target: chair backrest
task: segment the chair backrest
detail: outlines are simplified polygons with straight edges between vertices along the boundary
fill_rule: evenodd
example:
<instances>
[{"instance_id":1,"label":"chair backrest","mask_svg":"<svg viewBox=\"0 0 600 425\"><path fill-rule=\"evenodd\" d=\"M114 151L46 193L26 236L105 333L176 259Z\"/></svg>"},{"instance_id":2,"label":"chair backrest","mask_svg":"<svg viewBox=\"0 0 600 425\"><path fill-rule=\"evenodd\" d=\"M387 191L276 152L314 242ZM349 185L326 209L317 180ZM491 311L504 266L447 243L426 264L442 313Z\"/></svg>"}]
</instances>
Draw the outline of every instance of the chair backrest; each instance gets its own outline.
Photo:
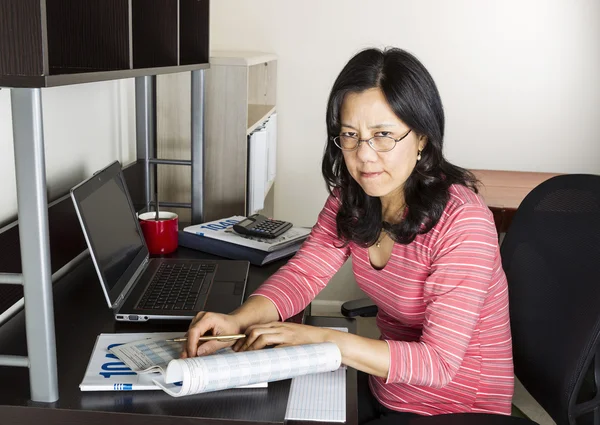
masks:
<instances>
[{"instance_id":1,"label":"chair backrest","mask_svg":"<svg viewBox=\"0 0 600 425\"><path fill-rule=\"evenodd\" d=\"M514 217L501 248L503 266L508 278L515 373L527 389L558 424L574 424L575 408L579 389L598 347L600 327L600 175L560 175L540 184L523 200Z\"/></svg>"}]
</instances>

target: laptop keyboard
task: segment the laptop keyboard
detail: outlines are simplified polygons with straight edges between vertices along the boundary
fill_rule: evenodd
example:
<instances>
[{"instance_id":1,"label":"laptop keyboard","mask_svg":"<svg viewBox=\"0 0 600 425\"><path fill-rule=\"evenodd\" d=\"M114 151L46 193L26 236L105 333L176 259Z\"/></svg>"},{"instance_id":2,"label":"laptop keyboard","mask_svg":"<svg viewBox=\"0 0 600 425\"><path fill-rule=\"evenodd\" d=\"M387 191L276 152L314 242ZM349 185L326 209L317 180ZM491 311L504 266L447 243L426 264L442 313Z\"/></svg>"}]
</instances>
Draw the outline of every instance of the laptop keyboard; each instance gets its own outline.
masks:
<instances>
[{"instance_id":1,"label":"laptop keyboard","mask_svg":"<svg viewBox=\"0 0 600 425\"><path fill-rule=\"evenodd\" d=\"M192 310L200 296L207 293L210 285L210 279L206 278L207 274L214 272L216 268L216 264L173 264L163 263L159 267L153 279L145 292L138 305L138 309L161 310Z\"/></svg>"}]
</instances>

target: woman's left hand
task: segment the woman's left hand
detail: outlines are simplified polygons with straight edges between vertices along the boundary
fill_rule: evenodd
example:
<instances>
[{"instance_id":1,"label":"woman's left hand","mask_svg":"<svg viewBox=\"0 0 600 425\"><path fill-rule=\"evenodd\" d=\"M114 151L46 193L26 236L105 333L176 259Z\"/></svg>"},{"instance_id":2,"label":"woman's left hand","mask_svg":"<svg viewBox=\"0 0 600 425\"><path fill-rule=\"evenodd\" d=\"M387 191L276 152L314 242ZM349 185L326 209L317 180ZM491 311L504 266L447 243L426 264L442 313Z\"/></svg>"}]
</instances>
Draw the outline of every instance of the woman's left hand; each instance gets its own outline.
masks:
<instances>
[{"instance_id":1,"label":"woman's left hand","mask_svg":"<svg viewBox=\"0 0 600 425\"><path fill-rule=\"evenodd\" d=\"M262 349L266 346L285 346L326 342L327 329L312 326L283 322L272 322L266 324L250 326L246 331L246 338L238 341L232 348L236 351L246 351Z\"/></svg>"}]
</instances>

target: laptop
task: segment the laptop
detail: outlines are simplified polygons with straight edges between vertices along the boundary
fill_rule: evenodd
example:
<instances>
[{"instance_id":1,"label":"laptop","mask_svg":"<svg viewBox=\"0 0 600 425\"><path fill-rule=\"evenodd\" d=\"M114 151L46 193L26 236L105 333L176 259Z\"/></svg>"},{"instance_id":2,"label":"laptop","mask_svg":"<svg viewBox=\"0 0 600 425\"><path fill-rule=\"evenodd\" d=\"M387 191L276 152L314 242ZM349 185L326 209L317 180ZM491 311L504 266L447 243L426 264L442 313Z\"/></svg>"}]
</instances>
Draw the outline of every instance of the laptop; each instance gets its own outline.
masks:
<instances>
[{"instance_id":1,"label":"laptop","mask_svg":"<svg viewBox=\"0 0 600 425\"><path fill-rule=\"evenodd\" d=\"M249 261L158 258L150 257L122 171L121 164L116 161L72 189L70 193L101 285L108 304L118 321L145 321L153 319L172 320L191 320L199 310L229 313L242 304L244 298L249 268Z\"/></svg>"}]
</instances>

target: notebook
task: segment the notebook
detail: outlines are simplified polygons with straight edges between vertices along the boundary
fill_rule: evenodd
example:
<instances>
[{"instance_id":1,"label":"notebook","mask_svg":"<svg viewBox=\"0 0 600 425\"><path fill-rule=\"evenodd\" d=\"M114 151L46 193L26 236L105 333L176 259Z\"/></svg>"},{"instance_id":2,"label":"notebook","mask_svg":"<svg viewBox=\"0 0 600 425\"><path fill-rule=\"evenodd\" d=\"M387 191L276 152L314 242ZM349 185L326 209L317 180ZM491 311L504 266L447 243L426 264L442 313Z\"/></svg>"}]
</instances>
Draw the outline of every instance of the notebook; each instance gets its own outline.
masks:
<instances>
[{"instance_id":1,"label":"notebook","mask_svg":"<svg viewBox=\"0 0 600 425\"><path fill-rule=\"evenodd\" d=\"M198 311L204 310L223 313L229 313L241 305L244 298L249 268L249 261L158 258L151 259L122 173L121 164L116 161L72 189L71 196L101 285L107 302L118 321L145 321L153 319L191 320Z\"/></svg>"}]
</instances>

